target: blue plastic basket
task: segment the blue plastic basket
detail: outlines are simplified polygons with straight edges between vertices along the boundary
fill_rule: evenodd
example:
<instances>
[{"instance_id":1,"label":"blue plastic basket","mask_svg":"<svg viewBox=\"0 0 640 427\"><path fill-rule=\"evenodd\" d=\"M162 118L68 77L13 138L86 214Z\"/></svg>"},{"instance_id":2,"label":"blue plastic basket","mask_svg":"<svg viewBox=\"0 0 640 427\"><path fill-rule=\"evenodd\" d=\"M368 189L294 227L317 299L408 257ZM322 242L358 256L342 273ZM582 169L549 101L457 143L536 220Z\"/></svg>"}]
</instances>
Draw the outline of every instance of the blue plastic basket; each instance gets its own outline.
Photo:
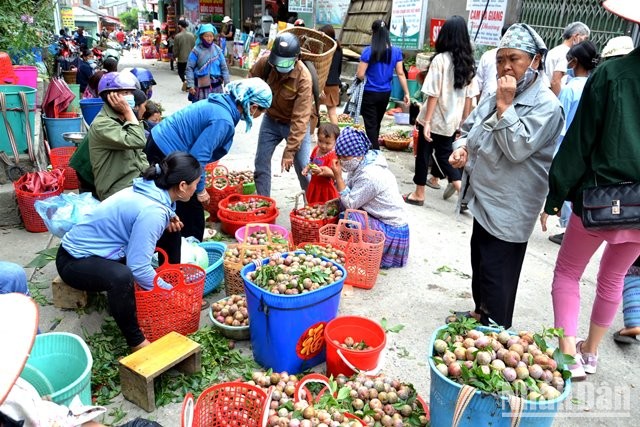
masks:
<instances>
[{"instance_id":1,"label":"blue plastic basket","mask_svg":"<svg viewBox=\"0 0 640 427\"><path fill-rule=\"evenodd\" d=\"M430 422L432 427L451 427L458 395L462 386L446 377L439 372L432 358L434 345L438 332L447 326L443 326L433 333L428 351L431 374L430 395ZM499 427L511 427L511 422L509 400L505 397L499 397L476 391L466 409L458 425L460 427L490 426ZM519 427L549 427L553 424L554 418L559 409L561 404L571 393L571 379L565 381L564 392L555 400L535 402L526 400ZM486 332L499 332L499 329L484 327L479 327L476 329Z\"/></svg>"},{"instance_id":2,"label":"blue plastic basket","mask_svg":"<svg viewBox=\"0 0 640 427\"><path fill-rule=\"evenodd\" d=\"M45 393L51 390L55 390L50 395L53 402L63 405L69 405L75 395L79 395L81 402L86 405L91 405L91 372L93 360L88 345L78 336L70 333L55 332L37 335L30 355L26 363L29 367L20 376L27 381L36 380L34 386L41 393ZM46 386L43 390L42 385Z\"/></svg>"},{"instance_id":3,"label":"blue plastic basket","mask_svg":"<svg viewBox=\"0 0 640 427\"><path fill-rule=\"evenodd\" d=\"M279 372L298 373L324 362L325 358L324 329L325 325L337 316L341 293L347 273L342 266L335 264L343 273L341 280L307 293L295 295L276 295L247 280L247 274L256 270L255 264L251 263L242 268L241 275L244 281L250 321L250 336L254 359L264 367ZM269 262L269 259L262 259L263 265ZM302 250L295 253L304 253Z\"/></svg>"},{"instance_id":4,"label":"blue plastic basket","mask_svg":"<svg viewBox=\"0 0 640 427\"><path fill-rule=\"evenodd\" d=\"M219 242L205 242L198 244L207 251L209 262L209 266L205 271L206 275L204 287L203 295L207 295L217 289L223 281L224 275L223 266L224 254L226 250L226 244Z\"/></svg>"}]
</instances>

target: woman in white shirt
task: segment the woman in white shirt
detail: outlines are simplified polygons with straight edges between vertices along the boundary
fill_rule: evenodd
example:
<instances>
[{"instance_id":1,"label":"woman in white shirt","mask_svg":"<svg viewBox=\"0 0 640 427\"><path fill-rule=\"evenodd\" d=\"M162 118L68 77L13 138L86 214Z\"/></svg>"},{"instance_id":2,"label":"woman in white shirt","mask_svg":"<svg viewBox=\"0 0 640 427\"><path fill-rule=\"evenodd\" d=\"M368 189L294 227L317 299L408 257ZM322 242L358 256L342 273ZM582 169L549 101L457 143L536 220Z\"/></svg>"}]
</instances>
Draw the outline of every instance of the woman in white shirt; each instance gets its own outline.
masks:
<instances>
[{"instance_id":1,"label":"woman in white shirt","mask_svg":"<svg viewBox=\"0 0 640 427\"><path fill-rule=\"evenodd\" d=\"M414 181L416 188L414 192L403 195L405 203L421 206L424 204L427 169L432 152L435 152L433 167L439 169L456 191L460 192L461 171L449 165L448 159L452 152L452 145L460 125L470 110L471 98L477 95L477 87L472 82L475 74L473 53L465 20L459 16L453 16L443 25L436 42L436 55L432 61L422 89L427 98L417 118L417 125L419 137L415 165ZM453 193L445 191L445 196Z\"/></svg>"}]
</instances>

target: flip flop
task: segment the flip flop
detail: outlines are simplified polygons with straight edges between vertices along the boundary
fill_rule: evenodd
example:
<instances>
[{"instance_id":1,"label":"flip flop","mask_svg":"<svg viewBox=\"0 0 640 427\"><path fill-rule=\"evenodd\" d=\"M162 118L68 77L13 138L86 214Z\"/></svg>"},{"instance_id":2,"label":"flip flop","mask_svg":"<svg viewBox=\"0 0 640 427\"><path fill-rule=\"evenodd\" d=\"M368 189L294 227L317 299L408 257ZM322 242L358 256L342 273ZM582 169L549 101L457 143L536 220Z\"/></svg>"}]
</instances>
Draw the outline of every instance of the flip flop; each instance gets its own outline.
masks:
<instances>
[{"instance_id":1,"label":"flip flop","mask_svg":"<svg viewBox=\"0 0 640 427\"><path fill-rule=\"evenodd\" d=\"M407 193L407 194L402 195L402 197L405 203L412 205L418 206L422 206L424 205L424 201L417 200L411 199L409 197L411 193Z\"/></svg>"},{"instance_id":2,"label":"flip flop","mask_svg":"<svg viewBox=\"0 0 640 427\"><path fill-rule=\"evenodd\" d=\"M438 184L435 184L428 180L427 179L426 186L430 187L429 188L435 189L439 189L443 188Z\"/></svg>"},{"instance_id":3,"label":"flip flop","mask_svg":"<svg viewBox=\"0 0 640 427\"><path fill-rule=\"evenodd\" d=\"M620 331L618 331L614 333L613 338L616 342L624 344L640 344L640 340L635 336L624 335L620 334Z\"/></svg>"}]
</instances>

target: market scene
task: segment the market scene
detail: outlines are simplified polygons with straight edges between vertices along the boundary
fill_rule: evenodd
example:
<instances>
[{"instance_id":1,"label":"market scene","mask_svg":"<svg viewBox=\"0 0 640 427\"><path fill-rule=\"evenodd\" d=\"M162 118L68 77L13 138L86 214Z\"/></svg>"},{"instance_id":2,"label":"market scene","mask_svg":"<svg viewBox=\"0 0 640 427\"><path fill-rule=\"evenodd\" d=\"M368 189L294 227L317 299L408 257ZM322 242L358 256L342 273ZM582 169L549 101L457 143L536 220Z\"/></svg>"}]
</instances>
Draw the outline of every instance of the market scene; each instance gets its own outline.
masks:
<instances>
[{"instance_id":1,"label":"market scene","mask_svg":"<svg viewBox=\"0 0 640 427\"><path fill-rule=\"evenodd\" d=\"M634 367L640 344L640 0L17 0L0 4L0 358L0 427L25 426L217 427L458 426L633 426L640 417L640 376Z\"/></svg>"}]
</instances>

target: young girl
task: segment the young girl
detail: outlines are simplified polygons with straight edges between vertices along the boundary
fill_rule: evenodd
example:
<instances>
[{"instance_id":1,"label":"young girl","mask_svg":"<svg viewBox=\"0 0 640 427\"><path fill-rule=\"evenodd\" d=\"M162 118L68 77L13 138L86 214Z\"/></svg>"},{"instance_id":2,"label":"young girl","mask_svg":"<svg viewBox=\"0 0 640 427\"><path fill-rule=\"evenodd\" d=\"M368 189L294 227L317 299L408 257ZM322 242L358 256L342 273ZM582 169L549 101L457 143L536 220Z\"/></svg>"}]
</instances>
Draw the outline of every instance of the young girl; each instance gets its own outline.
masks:
<instances>
[{"instance_id":1,"label":"young girl","mask_svg":"<svg viewBox=\"0 0 640 427\"><path fill-rule=\"evenodd\" d=\"M318 144L312 151L309 165L303 169L302 174L306 176L307 174L311 173L311 179L306 192L307 203L323 203L338 197L338 193L334 183L334 175L330 166L336 157L334 148L338 137L340 133L340 129L337 125L330 123L322 123L318 129Z\"/></svg>"}]
</instances>

